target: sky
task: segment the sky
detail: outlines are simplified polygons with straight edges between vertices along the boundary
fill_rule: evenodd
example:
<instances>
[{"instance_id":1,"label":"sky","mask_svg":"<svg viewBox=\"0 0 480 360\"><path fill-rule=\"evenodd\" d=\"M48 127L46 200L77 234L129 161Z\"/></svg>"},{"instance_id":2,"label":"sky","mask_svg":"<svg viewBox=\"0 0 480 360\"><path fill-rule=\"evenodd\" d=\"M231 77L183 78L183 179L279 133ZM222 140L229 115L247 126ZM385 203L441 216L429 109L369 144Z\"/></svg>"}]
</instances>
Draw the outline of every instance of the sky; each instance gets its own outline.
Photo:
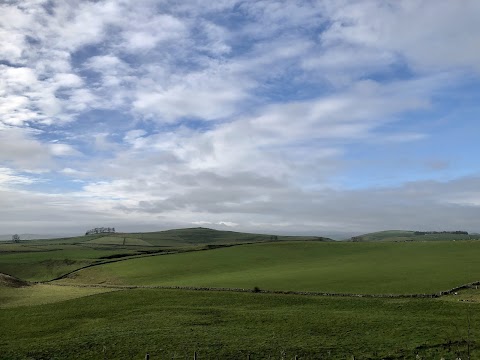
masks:
<instances>
[{"instance_id":1,"label":"sky","mask_svg":"<svg viewBox=\"0 0 480 360\"><path fill-rule=\"evenodd\" d=\"M480 2L476 0L438 0L212 1L126 0L107 1L4 0L0 2L0 233L83 233L92 227L114 227L119 231L151 231L180 227L201 227L265 233L326 235L337 233L361 233L388 229L480 231L480 124Z\"/></svg>"}]
</instances>

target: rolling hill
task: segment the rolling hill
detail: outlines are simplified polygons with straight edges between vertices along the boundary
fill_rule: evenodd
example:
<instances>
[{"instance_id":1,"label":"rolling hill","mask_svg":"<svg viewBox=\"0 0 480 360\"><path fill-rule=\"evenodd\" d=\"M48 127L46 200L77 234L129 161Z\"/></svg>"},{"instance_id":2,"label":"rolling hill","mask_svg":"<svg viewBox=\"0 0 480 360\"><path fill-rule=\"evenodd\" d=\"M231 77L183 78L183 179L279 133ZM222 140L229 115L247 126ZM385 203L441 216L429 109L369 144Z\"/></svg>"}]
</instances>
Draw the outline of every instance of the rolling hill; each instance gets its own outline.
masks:
<instances>
[{"instance_id":1,"label":"rolling hill","mask_svg":"<svg viewBox=\"0 0 480 360\"><path fill-rule=\"evenodd\" d=\"M257 288L268 290L366 294L412 294L435 293L480 280L480 241L461 241L456 242L367 242L363 243L345 242L272 242L158 256L143 257L82 269L59 282L63 284L102 284L140 286L172 286L252 289Z\"/></svg>"},{"instance_id":2,"label":"rolling hill","mask_svg":"<svg viewBox=\"0 0 480 360\"><path fill-rule=\"evenodd\" d=\"M395 241L399 242L404 241L440 241L463 240L475 240L480 238L479 234L461 234L453 232L425 232L401 230L388 230L386 231L381 231L355 236L350 239L351 241L362 242L384 242Z\"/></svg>"},{"instance_id":3,"label":"rolling hill","mask_svg":"<svg viewBox=\"0 0 480 360\"><path fill-rule=\"evenodd\" d=\"M480 241L397 241L412 236L411 232L384 232L371 237L372 241L344 242L312 237L291 237L223 232L200 228L149 233L123 234L99 234L90 236L0 244L0 271L28 281L46 281L71 272L60 280L28 284L8 276L0 276L0 322L2 330L1 357L11 359L37 358L41 359L144 358L147 352L155 359L190 359L194 351L203 359L265 359L294 358L298 355L300 359L414 359L467 358L470 350L473 358L480 358L480 338L474 324L469 343L470 315L480 311L480 290L474 286L459 293L438 298L390 298L389 294L429 294L480 280ZM347 296L313 296L291 292L340 293ZM221 288L245 289L250 291L214 291ZM257 291L256 286L261 290L279 290L288 294ZM199 286L213 291L191 291Z\"/></svg>"},{"instance_id":4,"label":"rolling hill","mask_svg":"<svg viewBox=\"0 0 480 360\"><path fill-rule=\"evenodd\" d=\"M308 236L282 236L224 231L202 228L189 228L156 232L136 233L119 233L99 234L67 238L19 241L19 243L5 242L0 243L0 272L8 274L29 281L44 281L52 279L79 268L116 259L168 251L192 251L227 245L228 246L249 243L293 241L333 241L327 238Z\"/></svg>"}]
</instances>

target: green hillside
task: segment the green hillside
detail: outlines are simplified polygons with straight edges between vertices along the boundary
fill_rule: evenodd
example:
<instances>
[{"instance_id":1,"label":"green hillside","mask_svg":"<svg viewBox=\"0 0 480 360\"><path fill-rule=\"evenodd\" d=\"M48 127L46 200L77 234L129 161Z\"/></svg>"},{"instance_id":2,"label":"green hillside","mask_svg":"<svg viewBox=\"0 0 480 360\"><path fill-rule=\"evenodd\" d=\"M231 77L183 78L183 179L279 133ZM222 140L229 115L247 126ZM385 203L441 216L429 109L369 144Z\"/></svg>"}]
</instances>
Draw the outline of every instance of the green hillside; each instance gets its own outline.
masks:
<instances>
[{"instance_id":1,"label":"green hillside","mask_svg":"<svg viewBox=\"0 0 480 360\"><path fill-rule=\"evenodd\" d=\"M125 254L135 255L139 253L135 250L121 249L93 249L85 246L73 245L54 246L44 247L43 251L34 251L28 252L24 251L18 252L0 252L0 272L14 276L24 280L33 281L43 281L52 279L75 269L98 262L104 261L102 258Z\"/></svg>"},{"instance_id":2,"label":"green hillside","mask_svg":"<svg viewBox=\"0 0 480 360\"><path fill-rule=\"evenodd\" d=\"M2 332L0 359L143 359L148 351L152 359L188 359L197 351L198 359L260 359L308 359L447 359L480 357L480 332L476 315L480 309L480 290L474 287L441 298L358 298L350 294L416 294L432 293L480 280L480 241L397 241L332 242L310 237L284 237L226 232L197 228L154 233L110 234L63 239L0 244L0 271L17 277L0 274L0 321ZM193 291L186 289L140 288L149 286L226 288L341 293L351 295L347 297L219 291ZM92 266L73 272L61 280L40 284L27 283L22 280L48 280L87 265ZM389 232L390 238L406 234ZM140 287L132 289L121 285Z\"/></svg>"},{"instance_id":3,"label":"green hillside","mask_svg":"<svg viewBox=\"0 0 480 360\"><path fill-rule=\"evenodd\" d=\"M240 232L215 230L213 229L199 227L195 228L176 229L157 232L122 234L113 234L113 236L121 236L133 237L144 240L153 245L158 246L179 246L194 245L217 244L234 244L239 243L262 242L275 240L280 241L314 240L321 241L333 241L328 238L309 236L279 236L263 234L242 233Z\"/></svg>"},{"instance_id":4,"label":"green hillside","mask_svg":"<svg viewBox=\"0 0 480 360\"><path fill-rule=\"evenodd\" d=\"M77 272L60 282L79 284L105 284L219 287L252 289L256 287L269 290L286 290L342 293L385 294L432 293L449 289L462 284L480 280L480 242L472 241L455 242L358 243L350 242L337 243L305 242L266 243L195 252L140 258L88 268Z\"/></svg>"},{"instance_id":5,"label":"green hillside","mask_svg":"<svg viewBox=\"0 0 480 360\"><path fill-rule=\"evenodd\" d=\"M34 306L61 302L73 299L107 292L116 291L115 289L101 288L87 288L81 287L59 286L40 284L30 286L18 287L11 287L3 286L0 282L0 309L19 307Z\"/></svg>"},{"instance_id":6,"label":"green hillside","mask_svg":"<svg viewBox=\"0 0 480 360\"><path fill-rule=\"evenodd\" d=\"M110 236L105 236L93 239L85 243L91 244L110 245L133 246L152 246L152 244L142 239L129 236L116 236L108 235Z\"/></svg>"},{"instance_id":7,"label":"green hillside","mask_svg":"<svg viewBox=\"0 0 480 360\"><path fill-rule=\"evenodd\" d=\"M144 359L147 351L152 359L192 359L195 350L199 360L214 359L245 360L250 353L252 359L293 359L297 354L300 360L326 359L331 360L360 359L467 359L467 312L478 313L480 305L431 299L370 299L217 292L204 292L150 289L137 289L93 295L49 304L25 306L12 303L9 308L0 309L0 322L2 330L0 345L0 357L7 359ZM480 332L475 326L471 334L471 359L479 359Z\"/></svg>"},{"instance_id":8,"label":"green hillside","mask_svg":"<svg viewBox=\"0 0 480 360\"><path fill-rule=\"evenodd\" d=\"M427 233L425 234L414 231L396 230L389 230L385 231L382 231L364 234L353 237L349 240L360 242L378 242L401 241L440 241L463 240L475 240L480 238L479 234L458 234L446 232L446 233L438 232L440 233Z\"/></svg>"},{"instance_id":9,"label":"green hillside","mask_svg":"<svg viewBox=\"0 0 480 360\"><path fill-rule=\"evenodd\" d=\"M299 240L303 241L307 240L318 241L333 241L332 239L324 237L312 236L288 236L265 234L244 233L240 232L216 230L207 228L198 227L194 228L175 229L155 232L127 233L114 233L96 234L66 238L30 240L24 240L17 244L13 244L9 242L0 243L0 254L2 251L2 247L6 249L8 245L13 246L21 245L30 247L34 247L56 245L72 245L86 243L100 243L119 245L123 245L123 239L135 239L136 245L130 240L131 245L164 246L171 247L191 245L218 244L226 244L252 242L261 242L274 240L279 241L295 241ZM146 242L141 244L138 240Z\"/></svg>"},{"instance_id":10,"label":"green hillside","mask_svg":"<svg viewBox=\"0 0 480 360\"><path fill-rule=\"evenodd\" d=\"M28 281L44 281L52 279L79 268L100 262L164 251L192 251L201 249L206 247L272 241L299 241L303 240L320 241L332 241L327 238L296 236L276 236L272 235L243 233L202 228L190 228L188 229L179 229L156 232L136 233L119 233L99 234L67 238L21 241L20 243L4 242L0 243L0 272L15 276Z\"/></svg>"}]
</instances>

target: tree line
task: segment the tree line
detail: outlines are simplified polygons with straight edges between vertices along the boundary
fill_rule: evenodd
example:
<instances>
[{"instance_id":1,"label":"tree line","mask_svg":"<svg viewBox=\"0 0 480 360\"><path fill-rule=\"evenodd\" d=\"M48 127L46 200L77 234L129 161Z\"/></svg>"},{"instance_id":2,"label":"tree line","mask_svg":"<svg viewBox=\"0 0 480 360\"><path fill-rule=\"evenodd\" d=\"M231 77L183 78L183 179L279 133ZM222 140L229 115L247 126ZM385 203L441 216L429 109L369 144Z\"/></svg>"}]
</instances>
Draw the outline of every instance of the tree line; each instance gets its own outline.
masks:
<instances>
[{"instance_id":1,"label":"tree line","mask_svg":"<svg viewBox=\"0 0 480 360\"><path fill-rule=\"evenodd\" d=\"M415 230L414 235L418 235L437 234L447 234L464 235L468 235L468 232L466 231L416 231Z\"/></svg>"},{"instance_id":2,"label":"tree line","mask_svg":"<svg viewBox=\"0 0 480 360\"><path fill-rule=\"evenodd\" d=\"M114 227L110 228L111 227L99 227L87 231L85 234L86 235L100 234L107 233L114 233L116 232Z\"/></svg>"}]
</instances>

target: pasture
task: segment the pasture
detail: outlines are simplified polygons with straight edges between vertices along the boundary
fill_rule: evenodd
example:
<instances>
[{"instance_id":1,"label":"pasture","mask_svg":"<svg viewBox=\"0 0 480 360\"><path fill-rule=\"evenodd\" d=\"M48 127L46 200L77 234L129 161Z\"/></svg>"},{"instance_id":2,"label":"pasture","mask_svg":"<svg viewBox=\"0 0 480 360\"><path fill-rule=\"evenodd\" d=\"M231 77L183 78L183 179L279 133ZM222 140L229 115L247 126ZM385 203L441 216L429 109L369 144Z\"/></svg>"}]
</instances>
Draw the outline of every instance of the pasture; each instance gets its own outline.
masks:
<instances>
[{"instance_id":1,"label":"pasture","mask_svg":"<svg viewBox=\"0 0 480 360\"><path fill-rule=\"evenodd\" d=\"M474 345L480 336L476 316L472 321L472 328L468 337L468 313L478 313L480 305L434 299L363 299L241 293L196 292L179 290L137 289L100 294L49 304L6 308L0 310L1 329L0 350L3 359L22 359L26 358L45 359L143 359L147 351L153 359L191 359L195 350L199 359L245 359L249 353L252 359L292 359L296 354L301 359L346 359L354 356L358 359L413 359L417 354L423 359L454 359L458 356L465 357L467 350L467 342L471 344L473 359L480 354Z\"/></svg>"},{"instance_id":2,"label":"pasture","mask_svg":"<svg viewBox=\"0 0 480 360\"><path fill-rule=\"evenodd\" d=\"M54 303L77 298L116 290L115 289L101 288L69 287L71 286L58 286L43 284L36 284L31 286L19 287L0 286L0 308L6 308L32 306L37 305Z\"/></svg>"},{"instance_id":3,"label":"pasture","mask_svg":"<svg viewBox=\"0 0 480 360\"><path fill-rule=\"evenodd\" d=\"M147 351L152 359L191 359L195 350L199 359L246 359L249 353L252 359L321 359L413 359L468 358L480 358L480 291L474 288L438 298L368 298L224 291L195 291L183 289L145 288L140 286L231 288L362 294L393 294L434 293L463 284L480 280L480 242L470 240L410 242L381 241L363 242L330 242L320 238L289 237L221 232L205 229L184 229L155 233L117 234L0 244L0 271L18 277L0 276L0 359L143 359ZM59 280L49 281L71 271L75 271ZM34 285L25 281L44 281Z\"/></svg>"},{"instance_id":4,"label":"pasture","mask_svg":"<svg viewBox=\"0 0 480 360\"><path fill-rule=\"evenodd\" d=\"M452 288L459 285L480 280L480 242L472 241L458 241L460 242L351 243L295 242L255 244L160 256L145 257L93 267L79 271L60 281L64 283L83 284L148 285L169 286L189 286L254 289L306 291L340 293L375 294L399 294L434 293Z\"/></svg>"},{"instance_id":5,"label":"pasture","mask_svg":"<svg viewBox=\"0 0 480 360\"><path fill-rule=\"evenodd\" d=\"M30 246L37 248L30 251L21 250L17 252L11 250L13 246L9 246L9 251L2 251L2 245L0 245L0 273L5 273L29 281L46 281L81 267L102 261L102 258L123 254L135 255L140 253L137 250L117 248L92 248L87 246L75 245L72 244L64 245L51 244L51 245Z\"/></svg>"},{"instance_id":6,"label":"pasture","mask_svg":"<svg viewBox=\"0 0 480 360\"><path fill-rule=\"evenodd\" d=\"M0 242L0 273L5 273L29 281L47 281L79 268L93 264L115 259L165 251L192 251L201 249L205 247L272 241L272 235L242 233L201 228L190 228L147 233L122 233L100 234L67 238L22 241L18 243L6 242ZM276 236L275 241L332 241L329 239L309 236Z\"/></svg>"}]
</instances>

